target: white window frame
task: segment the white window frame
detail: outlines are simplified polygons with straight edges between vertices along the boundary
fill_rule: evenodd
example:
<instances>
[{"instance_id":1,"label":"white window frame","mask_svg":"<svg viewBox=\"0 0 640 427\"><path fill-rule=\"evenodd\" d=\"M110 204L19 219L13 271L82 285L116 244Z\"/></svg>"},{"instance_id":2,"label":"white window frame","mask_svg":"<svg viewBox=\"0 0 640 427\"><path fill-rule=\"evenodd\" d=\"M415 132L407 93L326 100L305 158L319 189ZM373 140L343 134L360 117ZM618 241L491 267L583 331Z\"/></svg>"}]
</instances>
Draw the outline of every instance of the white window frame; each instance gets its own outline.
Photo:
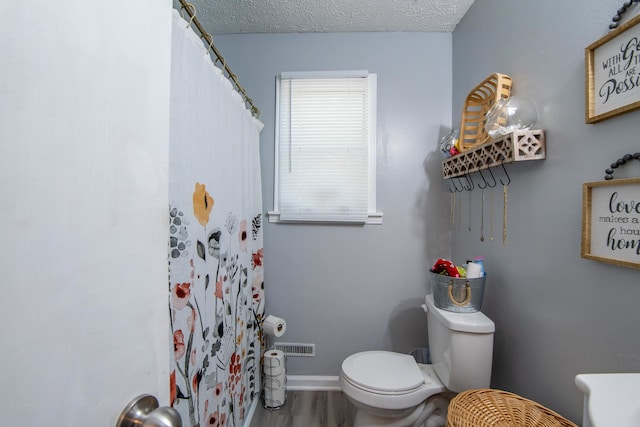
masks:
<instances>
[{"instance_id":1,"label":"white window frame","mask_svg":"<svg viewBox=\"0 0 640 427\"><path fill-rule=\"evenodd\" d=\"M369 85L368 89L369 93L368 166L368 201L367 218L363 224L382 224L382 212L377 211L376 200L376 157L377 79L377 75L365 71L357 70L355 71L296 72L283 72L276 79L276 113L275 140L274 189L273 210L268 212L269 222L274 223L322 223L326 222L337 223L354 223L350 221L331 221L310 219L298 220L293 221L281 219L279 205L279 174L280 138L279 132L280 124L280 88L282 79L325 78L347 78L360 77L367 78Z\"/></svg>"}]
</instances>

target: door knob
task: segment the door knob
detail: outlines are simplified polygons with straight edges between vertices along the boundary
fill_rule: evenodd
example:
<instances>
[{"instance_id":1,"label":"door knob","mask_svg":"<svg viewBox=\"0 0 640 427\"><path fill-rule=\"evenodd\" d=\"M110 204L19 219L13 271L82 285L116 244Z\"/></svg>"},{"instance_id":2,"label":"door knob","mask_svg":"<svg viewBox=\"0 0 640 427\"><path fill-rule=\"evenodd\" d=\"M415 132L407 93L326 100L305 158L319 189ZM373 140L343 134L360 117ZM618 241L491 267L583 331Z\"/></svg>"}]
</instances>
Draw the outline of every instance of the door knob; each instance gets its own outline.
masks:
<instances>
[{"instance_id":1,"label":"door knob","mask_svg":"<svg viewBox=\"0 0 640 427\"><path fill-rule=\"evenodd\" d=\"M181 417L176 410L168 406L160 407L157 400L154 396L143 394L133 399L125 408L119 417L115 427L182 427Z\"/></svg>"}]
</instances>

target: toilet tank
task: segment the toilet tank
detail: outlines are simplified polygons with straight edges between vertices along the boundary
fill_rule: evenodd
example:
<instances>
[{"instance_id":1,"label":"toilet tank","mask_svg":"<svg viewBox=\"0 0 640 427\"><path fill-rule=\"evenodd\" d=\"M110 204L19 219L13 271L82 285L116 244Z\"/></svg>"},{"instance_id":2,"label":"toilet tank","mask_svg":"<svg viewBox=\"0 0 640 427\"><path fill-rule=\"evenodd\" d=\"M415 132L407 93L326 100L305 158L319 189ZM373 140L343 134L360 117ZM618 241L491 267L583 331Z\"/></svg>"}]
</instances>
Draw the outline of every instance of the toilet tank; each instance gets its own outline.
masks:
<instances>
[{"instance_id":1,"label":"toilet tank","mask_svg":"<svg viewBox=\"0 0 640 427\"><path fill-rule=\"evenodd\" d=\"M432 365L439 378L448 390L455 392L476 388L488 388L490 384L492 366L493 344L495 325L487 316L480 312L472 313L456 313L443 310L436 307L433 300L433 296L429 293L426 297L426 304L424 308L427 313L429 350Z\"/></svg>"}]
</instances>

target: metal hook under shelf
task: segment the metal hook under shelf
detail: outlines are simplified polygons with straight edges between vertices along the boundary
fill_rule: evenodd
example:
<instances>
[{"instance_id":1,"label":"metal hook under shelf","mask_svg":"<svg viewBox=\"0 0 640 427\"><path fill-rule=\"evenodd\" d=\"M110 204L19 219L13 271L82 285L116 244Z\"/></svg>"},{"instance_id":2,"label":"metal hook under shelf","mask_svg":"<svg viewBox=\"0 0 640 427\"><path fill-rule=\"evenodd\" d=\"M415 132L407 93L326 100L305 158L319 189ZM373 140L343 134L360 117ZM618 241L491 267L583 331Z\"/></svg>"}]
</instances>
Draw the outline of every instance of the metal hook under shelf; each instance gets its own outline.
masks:
<instances>
[{"instance_id":1,"label":"metal hook under shelf","mask_svg":"<svg viewBox=\"0 0 640 427\"><path fill-rule=\"evenodd\" d=\"M511 179L508 173L504 164L505 163L501 163L504 173L507 178L508 179L506 183L500 177L500 183L504 186L506 186L510 184L511 183Z\"/></svg>"},{"instance_id":2,"label":"metal hook under shelf","mask_svg":"<svg viewBox=\"0 0 640 427\"><path fill-rule=\"evenodd\" d=\"M478 172L482 179L484 183L484 185L481 185L480 181L477 185L479 188L483 190L488 187L488 183L482 174L481 171L478 171Z\"/></svg>"},{"instance_id":3,"label":"metal hook under shelf","mask_svg":"<svg viewBox=\"0 0 640 427\"><path fill-rule=\"evenodd\" d=\"M492 178L493 184L491 184L487 181L482 172L482 170L480 170L478 171L482 178L486 184L485 189L488 185L489 188L494 188L497 184L497 182L490 168L487 169Z\"/></svg>"},{"instance_id":4,"label":"metal hook under shelf","mask_svg":"<svg viewBox=\"0 0 640 427\"><path fill-rule=\"evenodd\" d=\"M465 174L464 175L465 179L467 180L468 186L463 185L464 190L468 191L472 191L474 188L475 187L472 179L468 173L467 173Z\"/></svg>"},{"instance_id":5,"label":"metal hook under shelf","mask_svg":"<svg viewBox=\"0 0 640 427\"><path fill-rule=\"evenodd\" d=\"M459 178L455 177L450 178L451 185L452 184L453 184L454 190L453 192L451 189L450 187L450 192L455 193L464 191L464 186L460 183L460 187L459 189L454 180L457 180L459 183Z\"/></svg>"}]
</instances>

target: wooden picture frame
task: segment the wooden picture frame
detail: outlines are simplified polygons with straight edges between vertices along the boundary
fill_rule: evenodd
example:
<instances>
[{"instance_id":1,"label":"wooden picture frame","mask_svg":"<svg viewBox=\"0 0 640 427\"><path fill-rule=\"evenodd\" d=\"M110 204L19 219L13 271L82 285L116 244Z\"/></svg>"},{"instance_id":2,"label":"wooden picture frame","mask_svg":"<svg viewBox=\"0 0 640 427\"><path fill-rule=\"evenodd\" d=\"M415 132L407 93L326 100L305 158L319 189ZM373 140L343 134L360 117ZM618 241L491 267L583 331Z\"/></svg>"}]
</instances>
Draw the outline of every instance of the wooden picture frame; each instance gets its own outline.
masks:
<instances>
[{"instance_id":1,"label":"wooden picture frame","mask_svg":"<svg viewBox=\"0 0 640 427\"><path fill-rule=\"evenodd\" d=\"M593 123L620 115L640 108L640 24L639 14L590 45L585 50L585 123Z\"/></svg>"},{"instance_id":2,"label":"wooden picture frame","mask_svg":"<svg viewBox=\"0 0 640 427\"><path fill-rule=\"evenodd\" d=\"M620 266L640 269L640 178L630 178L586 183L583 184L581 257Z\"/></svg>"}]
</instances>

